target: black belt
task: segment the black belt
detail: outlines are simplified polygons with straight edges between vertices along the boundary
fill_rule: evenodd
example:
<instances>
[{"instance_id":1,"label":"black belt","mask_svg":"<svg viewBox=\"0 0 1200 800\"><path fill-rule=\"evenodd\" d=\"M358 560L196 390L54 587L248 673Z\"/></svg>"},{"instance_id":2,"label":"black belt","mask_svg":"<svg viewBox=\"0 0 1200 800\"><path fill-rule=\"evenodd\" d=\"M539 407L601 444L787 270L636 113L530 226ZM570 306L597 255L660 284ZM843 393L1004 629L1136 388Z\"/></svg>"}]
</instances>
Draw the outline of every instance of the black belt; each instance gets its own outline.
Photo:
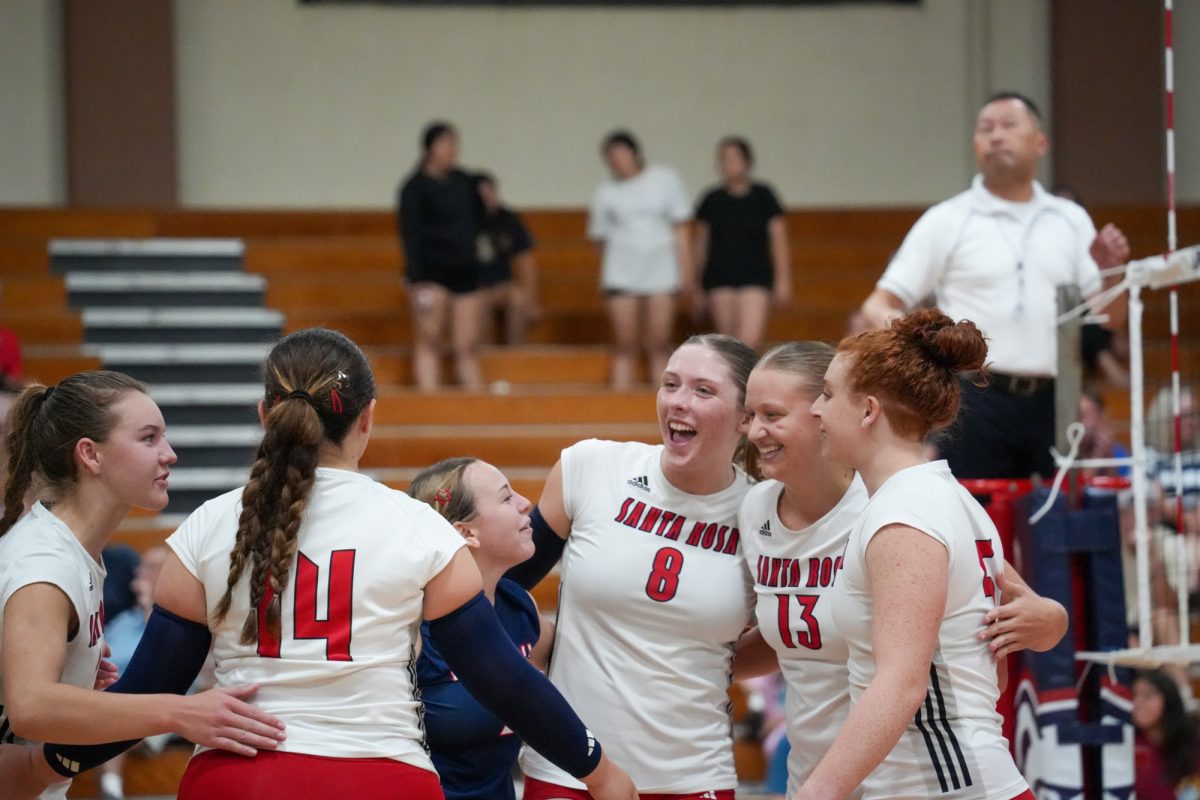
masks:
<instances>
[{"instance_id":1,"label":"black belt","mask_svg":"<svg viewBox=\"0 0 1200 800\"><path fill-rule=\"evenodd\" d=\"M1030 397L1053 389L1056 380L1052 377L1015 375L993 371L988 371L989 385L993 389L1016 396Z\"/></svg>"}]
</instances>

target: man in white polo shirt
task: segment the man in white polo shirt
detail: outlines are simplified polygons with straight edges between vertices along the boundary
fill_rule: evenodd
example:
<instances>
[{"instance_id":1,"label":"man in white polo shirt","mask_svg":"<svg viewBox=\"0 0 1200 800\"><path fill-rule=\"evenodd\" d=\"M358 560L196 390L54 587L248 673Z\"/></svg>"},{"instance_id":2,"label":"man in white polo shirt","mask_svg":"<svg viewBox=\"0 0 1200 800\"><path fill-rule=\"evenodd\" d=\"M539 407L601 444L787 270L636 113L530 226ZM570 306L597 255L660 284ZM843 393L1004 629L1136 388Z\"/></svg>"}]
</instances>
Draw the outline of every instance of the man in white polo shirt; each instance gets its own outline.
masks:
<instances>
[{"instance_id":1,"label":"man in white polo shirt","mask_svg":"<svg viewBox=\"0 0 1200 800\"><path fill-rule=\"evenodd\" d=\"M991 379L987 389L965 383L959 423L939 446L957 478L1052 476L1054 467L1049 450L1055 439L1053 380L1057 370L1056 333L1056 285L1075 284L1088 297L1101 288L1100 270L1127 262L1129 245L1121 231L1111 224L1098 233L1086 212L1077 204L1048 194L1034 178L1037 162L1049 148L1038 109L1027 97L1009 91L991 97L977 116L973 142L978 171L969 189L929 209L913 226L861 311L868 324L880 328L933 293L938 306L953 319L972 319L988 338Z\"/></svg>"}]
</instances>

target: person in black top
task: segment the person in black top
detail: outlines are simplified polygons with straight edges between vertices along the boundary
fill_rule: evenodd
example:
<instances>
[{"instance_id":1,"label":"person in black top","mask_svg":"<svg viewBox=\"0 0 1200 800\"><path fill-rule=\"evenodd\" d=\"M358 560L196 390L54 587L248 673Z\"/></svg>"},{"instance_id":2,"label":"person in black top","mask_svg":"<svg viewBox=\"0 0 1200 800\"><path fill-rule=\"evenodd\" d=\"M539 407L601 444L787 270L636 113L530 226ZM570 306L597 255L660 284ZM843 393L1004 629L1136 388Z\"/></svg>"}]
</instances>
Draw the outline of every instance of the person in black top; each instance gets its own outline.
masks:
<instances>
[{"instance_id":1,"label":"person in black top","mask_svg":"<svg viewBox=\"0 0 1200 800\"><path fill-rule=\"evenodd\" d=\"M695 238L696 270L716 331L739 339L758 350L765 338L771 305L783 308L790 301L792 289L789 251L784 210L770 186L752 180L753 154L749 141L741 137L729 136L717 143L717 167L723 183L704 194L696 214Z\"/></svg>"},{"instance_id":2,"label":"person in black top","mask_svg":"<svg viewBox=\"0 0 1200 800\"><path fill-rule=\"evenodd\" d=\"M503 339L506 344L521 344L530 325L538 319L541 313L537 300L537 284L536 267L532 251L534 243L528 229L517 214L502 204L496 179L484 171L476 179L484 210L483 225L478 241L478 253L481 264L481 283L484 294L484 328L491 330L493 318L503 310L504 322Z\"/></svg>"},{"instance_id":3,"label":"person in black top","mask_svg":"<svg viewBox=\"0 0 1200 800\"><path fill-rule=\"evenodd\" d=\"M483 381L479 357L482 299L476 237L481 227L482 209L475 178L458 168L458 133L445 121L428 124L422 135L423 156L420 163L400 188L398 199L398 222L404 250L406 279L413 321L413 371L417 386L424 390L435 390L440 382L440 353L445 344L449 322L457 383L469 389L482 389Z\"/></svg>"}]
</instances>

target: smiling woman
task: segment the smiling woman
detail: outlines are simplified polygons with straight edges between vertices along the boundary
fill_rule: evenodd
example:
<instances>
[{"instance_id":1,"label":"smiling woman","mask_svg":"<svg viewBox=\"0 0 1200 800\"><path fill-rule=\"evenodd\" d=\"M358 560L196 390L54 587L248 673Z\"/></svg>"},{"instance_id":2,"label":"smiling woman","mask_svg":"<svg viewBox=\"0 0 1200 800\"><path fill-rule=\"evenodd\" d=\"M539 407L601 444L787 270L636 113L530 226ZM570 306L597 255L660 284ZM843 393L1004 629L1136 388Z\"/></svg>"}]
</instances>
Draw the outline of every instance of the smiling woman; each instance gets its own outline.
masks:
<instances>
[{"instance_id":1,"label":"smiling woman","mask_svg":"<svg viewBox=\"0 0 1200 800\"><path fill-rule=\"evenodd\" d=\"M10 743L0 759L0 783L18 797L35 795L51 781L62 781L36 749L12 746L13 741L52 740L80 743L107 742L175 731L211 742L215 727L237 736L253 710L228 694L207 693L192 698L158 695L134 697L91 690L106 681L97 677L104 652L102 593L105 574L100 552L132 507L160 511L167 503L169 469L176 457L165 437L164 419L142 384L120 373L101 371L75 374L55 387L31 386L20 396L10 415L7 443L10 455L0 532L0 740ZM41 796L62 797L67 789L63 782ZM216 720L231 713L236 722L225 725ZM29 500L33 506L21 517Z\"/></svg>"},{"instance_id":2,"label":"smiling woman","mask_svg":"<svg viewBox=\"0 0 1200 800\"><path fill-rule=\"evenodd\" d=\"M753 605L748 573L740 555L737 510L752 481L734 460L744 441L746 380L757 357L752 349L732 337L710 334L690 338L669 356L656 397L662 444L589 440L567 447L551 472L532 518L537 555L508 574L530 588L562 557L562 578L554 656L548 675L631 776L641 792L686 797L732 798L736 785L727 694L734 644L750 619ZM578 782L528 750L522 757L526 799L585 797Z\"/></svg>"}]
</instances>

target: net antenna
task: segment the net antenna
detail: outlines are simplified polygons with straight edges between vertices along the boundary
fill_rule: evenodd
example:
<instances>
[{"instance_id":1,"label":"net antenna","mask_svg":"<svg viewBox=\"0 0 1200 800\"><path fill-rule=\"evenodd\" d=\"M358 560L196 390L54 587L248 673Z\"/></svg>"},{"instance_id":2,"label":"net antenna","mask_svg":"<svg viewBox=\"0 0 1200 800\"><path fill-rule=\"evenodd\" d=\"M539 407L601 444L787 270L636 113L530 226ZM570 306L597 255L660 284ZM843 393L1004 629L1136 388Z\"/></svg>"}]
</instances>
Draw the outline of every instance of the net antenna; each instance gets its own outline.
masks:
<instances>
[{"instance_id":1,"label":"net antenna","mask_svg":"<svg viewBox=\"0 0 1200 800\"><path fill-rule=\"evenodd\" d=\"M1059 326L1088 315L1128 291L1130 355L1131 457L1115 459L1074 459L1078 435L1068 430L1071 452L1066 456L1055 455L1059 468L1050 502L1031 517L1033 523L1048 510L1064 473L1074 467L1130 466L1135 529L1139 647L1109 652L1077 652L1077 659L1110 665L1133 666L1156 666L1166 663L1200 662L1200 646L1190 642L1187 558L1177 558L1175 581L1179 631L1177 645L1154 645L1151 615L1148 506L1148 462L1145 439L1143 320L1142 290L1168 288L1171 347L1171 390L1173 422L1173 459L1176 535L1183 535L1184 526L1178 284L1200 280L1200 244L1177 249L1174 113L1173 34L1173 0L1164 0L1164 45L1167 197L1167 253L1142 259L1105 271L1104 275L1123 274L1122 281L1058 317Z\"/></svg>"}]
</instances>

